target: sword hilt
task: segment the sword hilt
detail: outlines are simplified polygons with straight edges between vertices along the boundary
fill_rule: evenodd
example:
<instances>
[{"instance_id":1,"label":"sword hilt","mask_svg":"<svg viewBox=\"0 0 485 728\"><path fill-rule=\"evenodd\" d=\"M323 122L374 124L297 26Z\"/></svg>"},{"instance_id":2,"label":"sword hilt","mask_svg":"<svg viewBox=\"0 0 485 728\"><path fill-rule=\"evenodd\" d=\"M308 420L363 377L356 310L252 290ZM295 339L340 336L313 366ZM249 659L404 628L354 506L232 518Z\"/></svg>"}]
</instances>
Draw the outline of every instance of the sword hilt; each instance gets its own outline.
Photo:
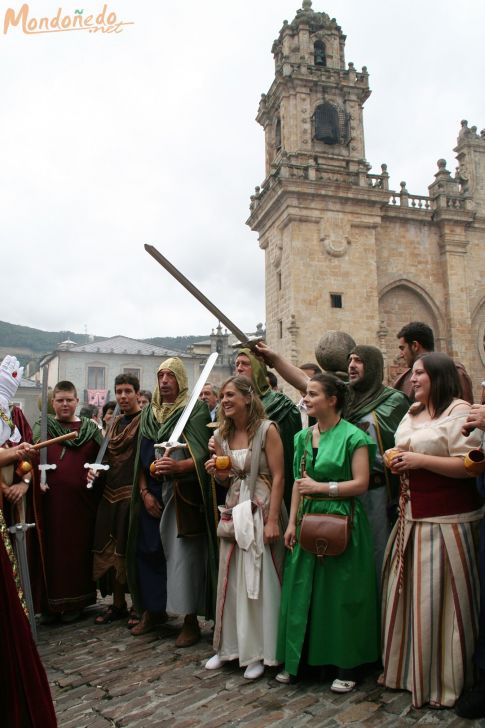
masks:
<instances>
[{"instance_id":1,"label":"sword hilt","mask_svg":"<svg viewBox=\"0 0 485 728\"><path fill-rule=\"evenodd\" d=\"M40 464L38 465L38 469L42 472L44 472L48 470L54 470L58 467L57 466L56 464L49 464L45 463L47 464Z\"/></svg>"},{"instance_id":2,"label":"sword hilt","mask_svg":"<svg viewBox=\"0 0 485 728\"><path fill-rule=\"evenodd\" d=\"M14 534L19 531L24 531L24 532L31 529L35 527L37 525L34 523L18 523L13 526L8 527L8 531L13 534Z\"/></svg>"},{"instance_id":3,"label":"sword hilt","mask_svg":"<svg viewBox=\"0 0 485 728\"><path fill-rule=\"evenodd\" d=\"M96 472L96 478L99 471L105 471L109 470L109 464L97 463L85 463L84 466L85 469L90 469ZM93 483L88 481L86 486L89 490L93 487Z\"/></svg>"},{"instance_id":4,"label":"sword hilt","mask_svg":"<svg viewBox=\"0 0 485 728\"><path fill-rule=\"evenodd\" d=\"M162 443L154 444L155 451L155 455L156 459L158 459L163 456L168 456L172 450L181 449L187 447L187 443L175 442L164 442ZM161 456L157 453L163 449L164 451L163 455Z\"/></svg>"}]
</instances>

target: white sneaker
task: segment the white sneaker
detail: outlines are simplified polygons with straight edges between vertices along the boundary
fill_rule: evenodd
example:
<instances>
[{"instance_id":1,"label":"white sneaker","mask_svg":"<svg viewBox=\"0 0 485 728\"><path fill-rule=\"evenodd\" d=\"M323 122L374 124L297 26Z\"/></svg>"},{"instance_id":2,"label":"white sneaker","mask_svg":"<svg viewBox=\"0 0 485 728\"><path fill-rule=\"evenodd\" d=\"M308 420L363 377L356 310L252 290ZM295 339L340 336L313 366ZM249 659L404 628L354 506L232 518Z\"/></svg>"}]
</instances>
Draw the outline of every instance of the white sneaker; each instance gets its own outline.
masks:
<instances>
[{"instance_id":1,"label":"white sneaker","mask_svg":"<svg viewBox=\"0 0 485 728\"><path fill-rule=\"evenodd\" d=\"M290 673L284 670L280 672L275 676L275 680L283 684L290 684Z\"/></svg>"},{"instance_id":2,"label":"white sneaker","mask_svg":"<svg viewBox=\"0 0 485 728\"><path fill-rule=\"evenodd\" d=\"M342 680L337 678L333 681L331 685L330 690L337 693L344 693L351 692L356 686L356 682L349 680Z\"/></svg>"},{"instance_id":3,"label":"white sneaker","mask_svg":"<svg viewBox=\"0 0 485 728\"><path fill-rule=\"evenodd\" d=\"M262 676L264 672L264 666L261 661L257 661L249 664L246 668L244 674L244 678L250 680L254 680Z\"/></svg>"},{"instance_id":4,"label":"white sneaker","mask_svg":"<svg viewBox=\"0 0 485 728\"><path fill-rule=\"evenodd\" d=\"M220 657L218 653L217 653L211 657L205 664L205 669L210 670L215 670L220 668L223 666L224 662Z\"/></svg>"}]
</instances>

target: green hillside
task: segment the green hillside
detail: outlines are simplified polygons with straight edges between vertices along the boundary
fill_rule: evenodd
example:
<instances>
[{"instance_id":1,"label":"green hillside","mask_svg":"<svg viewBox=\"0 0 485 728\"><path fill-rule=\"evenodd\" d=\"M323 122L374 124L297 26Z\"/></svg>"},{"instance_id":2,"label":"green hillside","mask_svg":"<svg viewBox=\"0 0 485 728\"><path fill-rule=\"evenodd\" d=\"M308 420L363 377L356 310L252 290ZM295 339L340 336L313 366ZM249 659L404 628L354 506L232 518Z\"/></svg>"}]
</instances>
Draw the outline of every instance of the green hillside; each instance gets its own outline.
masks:
<instances>
[{"instance_id":1,"label":"green hillside","mask_svg":"<svg viewBox=\"0 0 485 728\"><path fill-rule=\"evenodd\" d=\"M24 365L29 359L37 359L48 352L53 351L60 342L70 338L78 344L82 344L92 341L91 337L68 330L64 331L50 332L0 321L0 350L9 349L16 354ZM183 352L192 344L207 339L209 336L179 336L175 337L158 337L139 340L141 341L158 346ZM108 338L104 336L93 336L95 341Z\"/></svg>"}]
</instances>

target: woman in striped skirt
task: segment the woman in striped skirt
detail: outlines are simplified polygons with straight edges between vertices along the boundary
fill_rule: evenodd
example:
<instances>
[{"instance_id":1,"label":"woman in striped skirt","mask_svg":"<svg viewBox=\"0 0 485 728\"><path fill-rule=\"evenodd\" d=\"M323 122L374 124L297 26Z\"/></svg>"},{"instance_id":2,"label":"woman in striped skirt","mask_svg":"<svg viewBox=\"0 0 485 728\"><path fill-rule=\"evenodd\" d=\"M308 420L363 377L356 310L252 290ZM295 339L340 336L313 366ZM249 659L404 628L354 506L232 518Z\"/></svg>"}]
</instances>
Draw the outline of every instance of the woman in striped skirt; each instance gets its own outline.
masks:
<instances>
[{"instance_id":1,"label":"woman in striped skirt","mask_svg":"<svg viewBox=\"0 0 485 728\"><path fill-rule=\"evenodd\" d=\"M473 681L473 654L478 622L479 588L477 565L477 527L482 514L474 480L464 468L463 459L469 449L479 444L479 435L464 437L460 431L470 409L469 404L460 398L460 385L453 361L444 353L428 353L414 363L412 378L416 402L400 424L395 434L396 448L390 460L391 469L401 475L400 516L388 543L383 571L383 657L384 671L381 681L386 687L410 690L413 706L452 707L465 686Z\"/></svg>"}]
</instances>

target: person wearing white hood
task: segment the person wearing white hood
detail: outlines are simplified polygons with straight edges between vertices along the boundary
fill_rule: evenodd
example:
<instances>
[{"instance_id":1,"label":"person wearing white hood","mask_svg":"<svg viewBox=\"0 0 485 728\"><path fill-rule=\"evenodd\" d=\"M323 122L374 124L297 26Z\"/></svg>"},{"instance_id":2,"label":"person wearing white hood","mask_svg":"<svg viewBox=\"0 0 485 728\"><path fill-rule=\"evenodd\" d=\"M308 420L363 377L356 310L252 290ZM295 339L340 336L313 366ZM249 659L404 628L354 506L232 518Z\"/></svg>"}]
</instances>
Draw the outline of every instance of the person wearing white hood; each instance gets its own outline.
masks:
<instances>
[{"instance_id":1,"label":"person wearing white hood","mask_svg":"<svg viewBox=\"0 0 485 728\"><path fill-rule=\"evenodd\" d=\"M0 721L10 728L55 728L57 723L47 678L33 639L27 615L27 608L19 581L18 570L1 508L0 509L0 602L1 606L0 635L0 683L2 687L0 694ZM9 403L18 388L23 370L15 356L6 356L0 365L0 447L8 440L19 441L20 437L10 416ZM33 453L33 448L26 442L7 449L0 449L0 466L14 462Z\"/></svg>"}]
</instances>

